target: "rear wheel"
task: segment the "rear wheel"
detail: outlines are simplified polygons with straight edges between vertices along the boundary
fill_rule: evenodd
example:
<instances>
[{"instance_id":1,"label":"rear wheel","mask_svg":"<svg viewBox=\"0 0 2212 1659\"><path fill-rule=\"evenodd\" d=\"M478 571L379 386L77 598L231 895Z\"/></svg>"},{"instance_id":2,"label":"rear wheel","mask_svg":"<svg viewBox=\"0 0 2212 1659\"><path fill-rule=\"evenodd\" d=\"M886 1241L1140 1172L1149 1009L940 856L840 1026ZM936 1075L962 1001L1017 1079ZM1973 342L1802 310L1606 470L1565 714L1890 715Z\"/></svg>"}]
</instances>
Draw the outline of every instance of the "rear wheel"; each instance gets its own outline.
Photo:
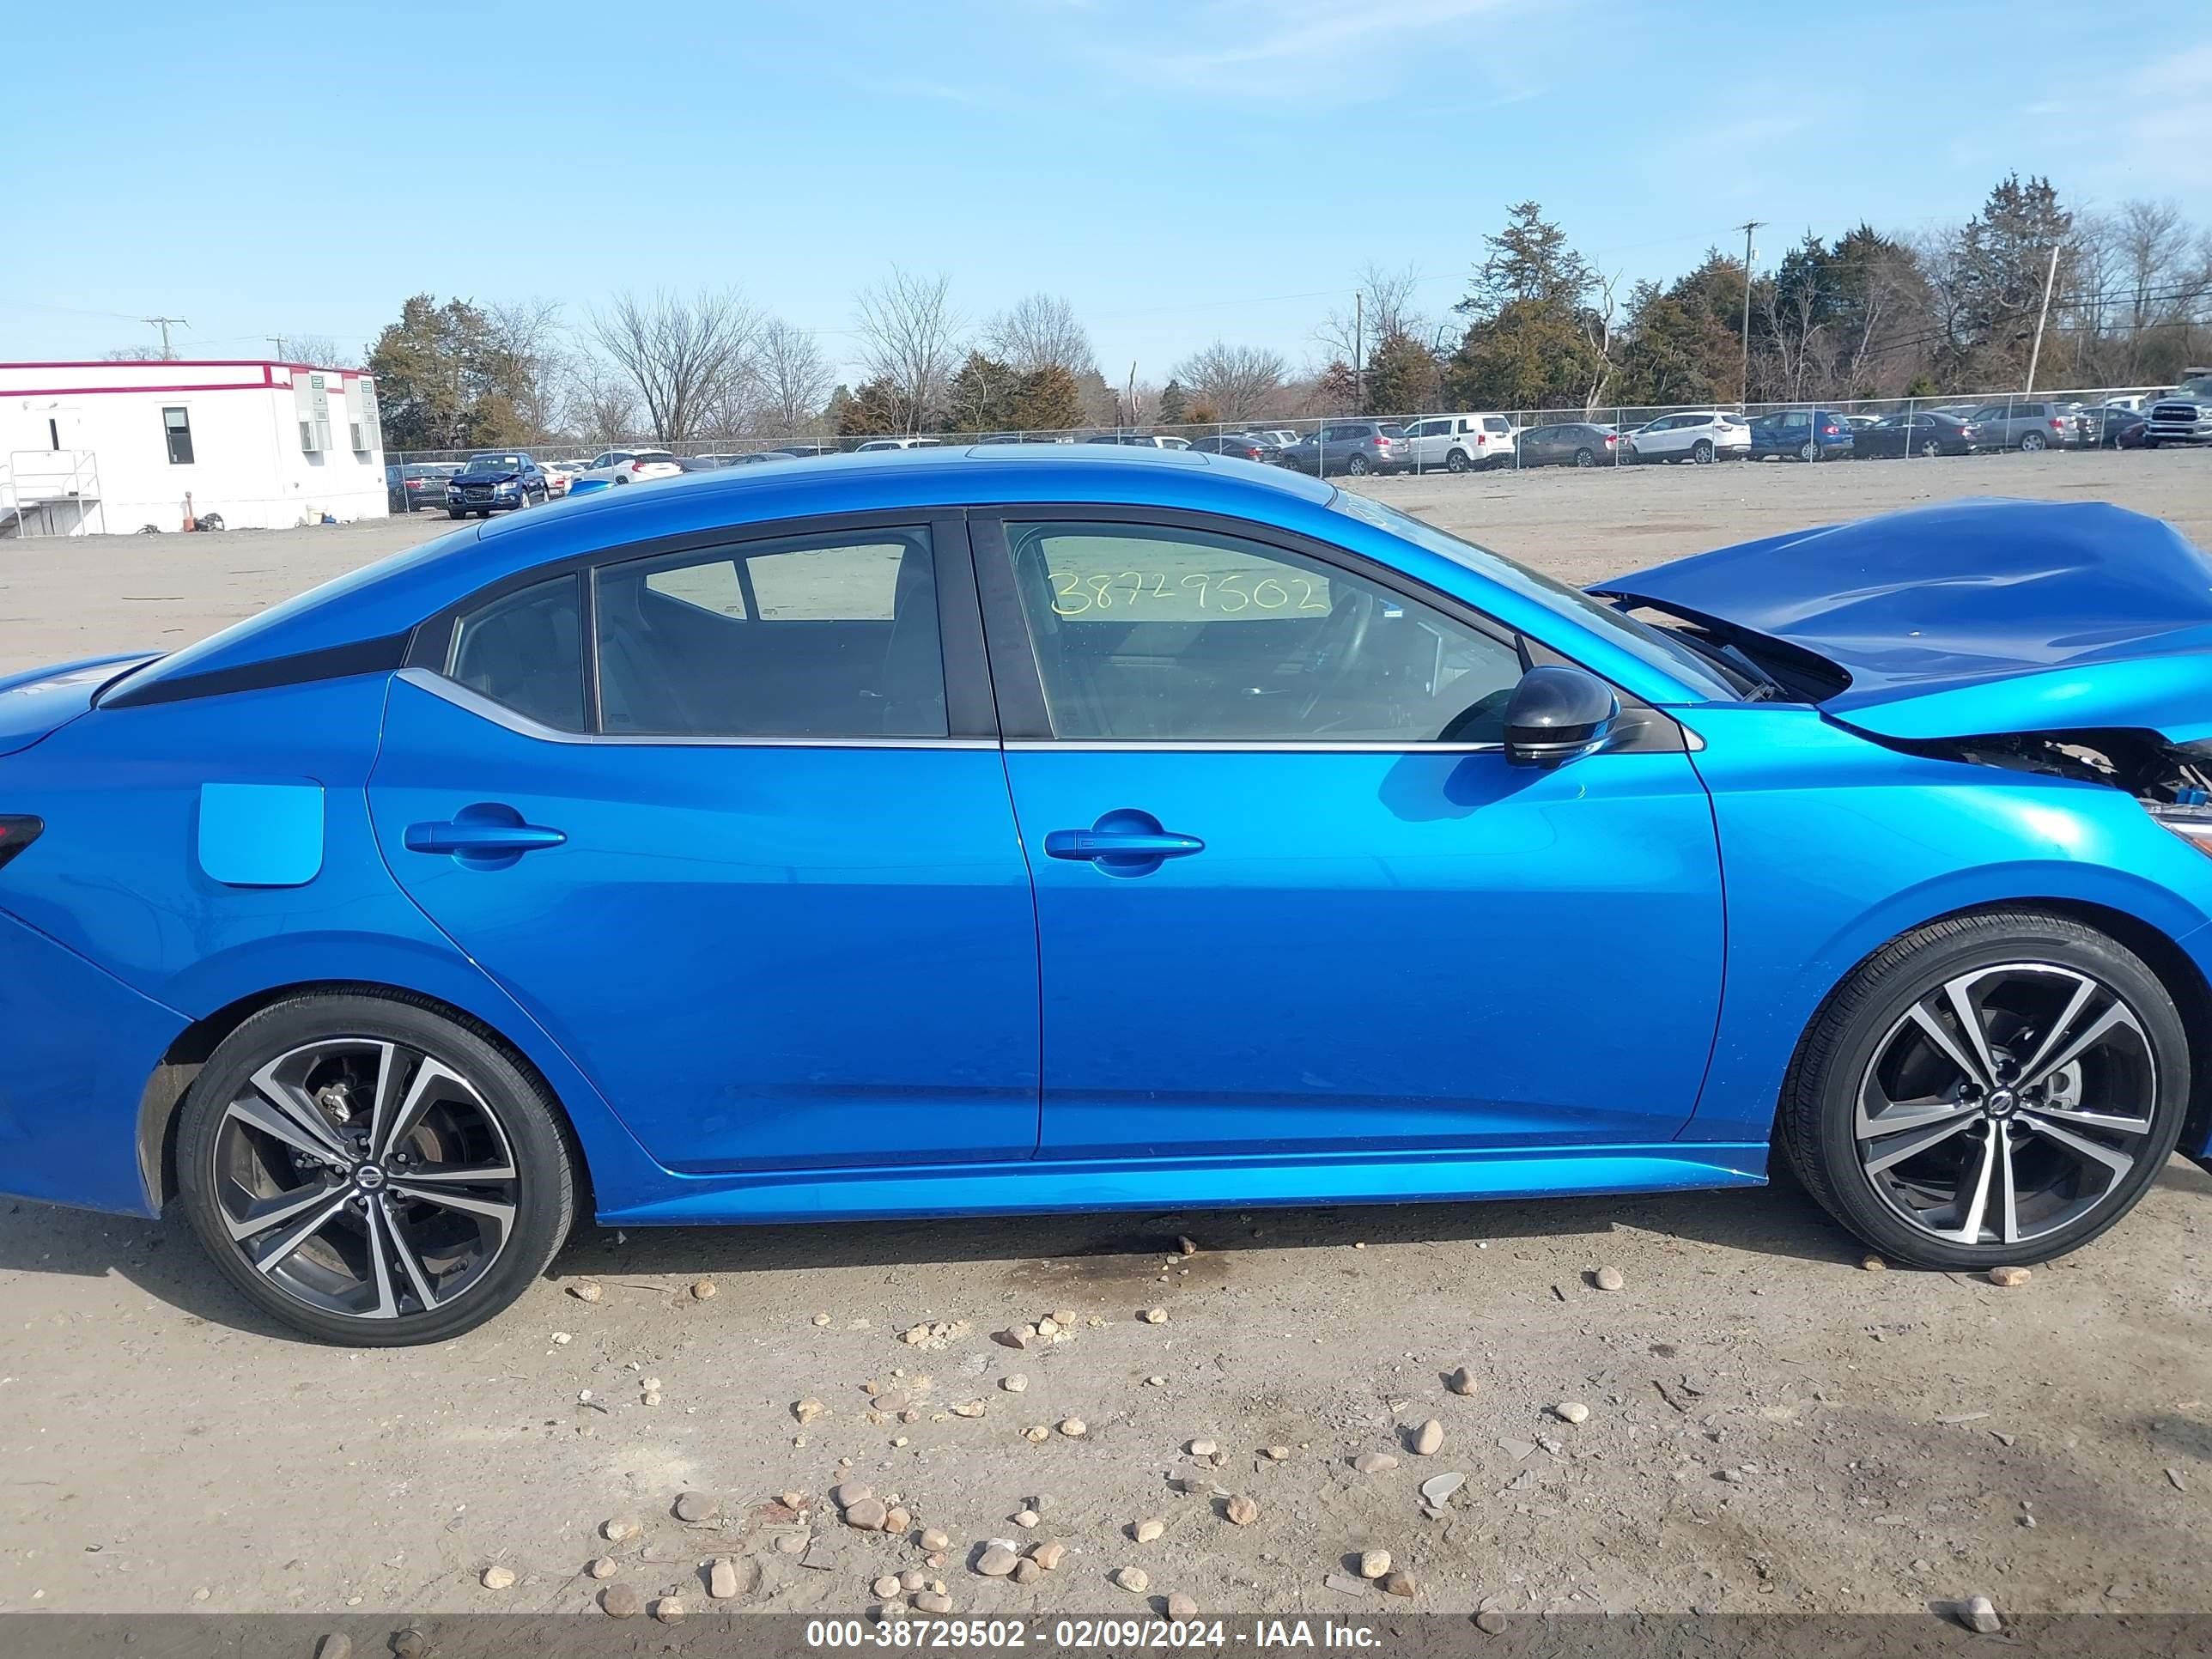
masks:
<instances>
[{"instance_id":1,"label":"rear wheel","mask_svg":"<svg viewBox=\"0 0 2212 1659\"><path fill-rule=\"evenodd\" d=\"M1454 473L1462 473L1469 470L1470 463L1469 459L1464 451L1455 448L1448 454L1446 464L1448 471Z\"/></svg>"},{"instance_id":2,"label":"rear wheel","mask_svg":"<svg viewBox=\"0 0 2212 1659\"><path fill-rule=\"evenodd\" d=\"M1371 465L1365 453L1355 453L1346 459L1345 471L1351 476L1364 476L1371 470Z\"/></svg>"},{"instance_id":3,"label":"rear wheel","mask_svg":"<svg viewBox=\"0 0 2212 1659\"><path fill-rule=\"evenodd\" d=\"M2190 1093L2189 1053L2180 1018L2162 985L2138 957L2112 939L2069 919L2033 913L1995 913L1951 919L1915 930L1868 959L1830 1000L1802 1044L1784 1089L1778 1138L1802 1183L1836 1218L1887 1257L1928 1267L1970 1269L2065 1255L2112 1226L2140 1198L2177 1144Z\"/></svg>"},{"instance_id":4,"label":"rear wheel","mask_svg":"<svg viewBox=\"0 0 2212 1659\"><path fill-rule=\"evenodd\" d=\"M1585 447L1577 449L1573 463L1579 468L1588 468L1595 466L1596 459L1594 452Z\"/></svg>"},{"instance_id":5,"label":"rear wheel","mask_svg":"<svg viewBox=\"0 0 2212 1659\"><path fill-rule=\"evenodd\" d=\"M2018 447L2024 452L2036 452L2043 450L2046 447L2045 438L2041 433L2031 430L2022 434L2019 441Z\"/></svg>"},{"instance_id":6,"label":"rear wheel","mask_svg":"<svg viewBox=\"0 0 2212 1659\"><path fill-rule=\"evenodd\" d=\"M1715 450L1711 440L1699 439L1693 446L1690 458L1697 465L1709 465L1715 459Z\"/></svg>"},{"instance_id":7,"label":"rear wheel","mask_svg":"<svg viewBox=\"0 0 2212 1659\"><path fill-rule=\"evenodd\" d=\"M1936 457L1941 454L1941 446L1939 439L1929 438L1923 441L1919 453L1924 457Z\"/></svg>"},{"instance_id":8,"label":"rear wheel","mask_svg":"<svg viewBox=\"0 0 2212 1659\"><path fill-rule=\"evenodd\" d=\"M543 1091L485 1037L410 1000L333 993L299 996L254 1015L220 1045L191 1088L179 1118L177 1170L185 1214L221 1272L256 1306L307 1334L347 1346L398 1346L443 1340L473 1328L508 1306L549 1264L574 1218L574 1181L564 1134Z\"/></svg>"}]
</instances>

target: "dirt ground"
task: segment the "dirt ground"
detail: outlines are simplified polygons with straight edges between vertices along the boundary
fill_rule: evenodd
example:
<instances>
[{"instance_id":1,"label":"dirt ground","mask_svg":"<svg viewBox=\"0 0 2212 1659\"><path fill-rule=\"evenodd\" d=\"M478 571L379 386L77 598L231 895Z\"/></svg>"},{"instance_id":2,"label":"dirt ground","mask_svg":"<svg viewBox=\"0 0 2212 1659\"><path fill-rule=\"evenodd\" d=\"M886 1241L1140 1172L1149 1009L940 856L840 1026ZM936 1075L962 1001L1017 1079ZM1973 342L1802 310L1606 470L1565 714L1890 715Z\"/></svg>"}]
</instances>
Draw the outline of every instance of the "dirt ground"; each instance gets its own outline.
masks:
<instances>
[{"instance_id":1,"label":"dirt ground","mask_svg":"<svg viewBox=\"0 0 2212 1659\"><path fill-rule=\"evenodd\" d=\"M182 1228L0 1202L0 1610L380 1613L585 1611L600 1589L585 1563L611 1554L621 1582L702 1609L705 1563L738 1557L741 1609L855 1613L878 1601L871 1581L911 1566L943 1581L960 1613L1146 1612L1180 1592L1210 1613L1511 1610L1917 1613L1980 1591L2005 1613L2204 1611L2212 1504L2212 1177L2177 1162L2113 1234L2010 1291L1965 1277L1863 1268L1861 1250L1793 1189L1649 1199L617 1234L583 1228L547 1280L486 1329L434 1351L352 1352L292 1341L229 1296ZM1969 492L2113 500L2170 518L2212 546L2212 455L2157 453L1394 480L1373 492L1577 580L1796 526ZM0 666L185 639L446 526L426 519L307 531L0 547ZM912 1540L844 1527L824 1496L839 1480L866 1484L952 1540L940 1569ZM987 1540L1066 1541L1066 1562L1030 1588L970 1571ZM1410 1603L1360 1587L1353 1559L1379 1547L1414 1582ZM1064 1340L1018 1352L990 1334L1060 1311L1075 1316ZM718 1517L686 1525L671 1509L687 1489L719 1499ZM610 1545L593 1529L620 1516L643 1521L639 1539ZM870 1401L869 1382L906 1395L912 1421ZM1443 1428L1433 1455L1410 1444L1427 1419ZM949 1340L901 1339L927 1322L949 1322ZM1127 1565L1150 1577L1140 1594L1109 1578ZM1257 1504L1249 1525L1226 1518L1230 1496ZM1448 1474L1465 1480L1431 1503L1421 1486ZM1464 1364L1476 1386L1462 1396L1442 1379ZM479 1581L496 1564L518 1581L495 1592Z\"/></svg>"}]
</instances>

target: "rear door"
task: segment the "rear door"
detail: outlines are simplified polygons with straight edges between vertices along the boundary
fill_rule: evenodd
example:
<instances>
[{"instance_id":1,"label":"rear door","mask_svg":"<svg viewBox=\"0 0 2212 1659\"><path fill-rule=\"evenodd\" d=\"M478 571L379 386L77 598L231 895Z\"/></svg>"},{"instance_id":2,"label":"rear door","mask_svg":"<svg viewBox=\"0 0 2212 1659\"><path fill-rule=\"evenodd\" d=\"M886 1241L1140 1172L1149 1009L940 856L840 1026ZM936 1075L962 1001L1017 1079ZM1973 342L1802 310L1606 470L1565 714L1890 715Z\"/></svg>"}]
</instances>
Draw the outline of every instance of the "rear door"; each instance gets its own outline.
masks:
<instances>
[{"instance_id":1,"label":"rear door","mask_svg":"<svg viewBox=\"0 0 2212 1659\"><path fill-rule=\"evenodd\" d=\"M1523 668L1512 634L1282 532L1188 516L1089 508L1079 520L1018 517L976 533L1012 790L1037 890L1045 1096L1041 1157L1226 1158L1666 1141L1692 1112L1717 1016L1723 939L1719 870L1709 802L1673 727L1673 746L1595 755L1551 773L1508 765L1499 747L1504 704Z\"/></svg>"},{"instance_id":2,"label":"rear door","mask_svg":"<svg viewBox=\"0 0 2212 1659\"><path fill-rule=\"evenodd\" d=\"M655 1160L682 1171L1027 1158L1037 1137L1037 984L1033 902L995 735L963 521L942 515L860 519L691 539L676 550L622 550L489 592L425 635L420 655L394 684L369 799L384 856L406 890L462 950L504 985L592 1078Z\"/></svg>"}]
</instances>

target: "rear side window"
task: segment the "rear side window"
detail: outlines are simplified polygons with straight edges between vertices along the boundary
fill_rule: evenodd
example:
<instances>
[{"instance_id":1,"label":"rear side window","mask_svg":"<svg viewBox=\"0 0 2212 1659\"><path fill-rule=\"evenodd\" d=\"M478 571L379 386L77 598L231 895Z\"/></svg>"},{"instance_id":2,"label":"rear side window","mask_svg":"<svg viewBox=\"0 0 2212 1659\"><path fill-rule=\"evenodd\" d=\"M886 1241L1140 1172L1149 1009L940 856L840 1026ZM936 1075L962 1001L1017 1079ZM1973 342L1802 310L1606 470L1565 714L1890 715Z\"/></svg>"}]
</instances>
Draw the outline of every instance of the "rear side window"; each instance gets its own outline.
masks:
<instances>
[{"instance_id":1,"label":"rear side window","mask_svg":"<svg viewBox=\"0 0 2212 1659\"><path fill-rule=\"evenodd\" d=\"M597 657L603 731L616 734L759 739L945 737L948 732L932 546L927 531L917 526L723 548L603 567L596 574Z\"/></svg>"},{"instance_id":2,"label":"rear side window","mask_svg":"<svg viewBox=\"0 0 2212 1659\"><path fill-rule=\"evenodd\" d=\"M584 731L584 686L577 578L571 574L508 593L461 617L455 627L447 677L543 726L573 733Z\"/></svg>"}]
</instances>

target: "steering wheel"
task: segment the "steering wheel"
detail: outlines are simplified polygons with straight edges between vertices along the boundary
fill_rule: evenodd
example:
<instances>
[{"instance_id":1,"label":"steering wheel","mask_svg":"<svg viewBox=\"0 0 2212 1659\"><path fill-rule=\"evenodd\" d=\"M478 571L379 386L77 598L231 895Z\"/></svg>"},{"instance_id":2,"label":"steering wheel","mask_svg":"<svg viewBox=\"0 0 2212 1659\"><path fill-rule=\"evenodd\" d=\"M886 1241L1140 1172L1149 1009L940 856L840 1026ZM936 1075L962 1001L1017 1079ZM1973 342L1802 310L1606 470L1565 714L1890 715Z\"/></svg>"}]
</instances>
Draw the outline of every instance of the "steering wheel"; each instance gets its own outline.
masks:
<instances>
[{"instance_id":1,"label":"steering wheel","mask_svg":"<svg viewBox=\"0 0 2212 1659\"><path fill-rule=\"evenodd\" d=\"M1360 590L1351 594L1346 603L1334 609L1316 638L1313 690L1297 710L1298 721L1308 721L1322 702L1342 684L1358 663L1380 606L1372 591Z\"/></svg>"}]
</instances>

